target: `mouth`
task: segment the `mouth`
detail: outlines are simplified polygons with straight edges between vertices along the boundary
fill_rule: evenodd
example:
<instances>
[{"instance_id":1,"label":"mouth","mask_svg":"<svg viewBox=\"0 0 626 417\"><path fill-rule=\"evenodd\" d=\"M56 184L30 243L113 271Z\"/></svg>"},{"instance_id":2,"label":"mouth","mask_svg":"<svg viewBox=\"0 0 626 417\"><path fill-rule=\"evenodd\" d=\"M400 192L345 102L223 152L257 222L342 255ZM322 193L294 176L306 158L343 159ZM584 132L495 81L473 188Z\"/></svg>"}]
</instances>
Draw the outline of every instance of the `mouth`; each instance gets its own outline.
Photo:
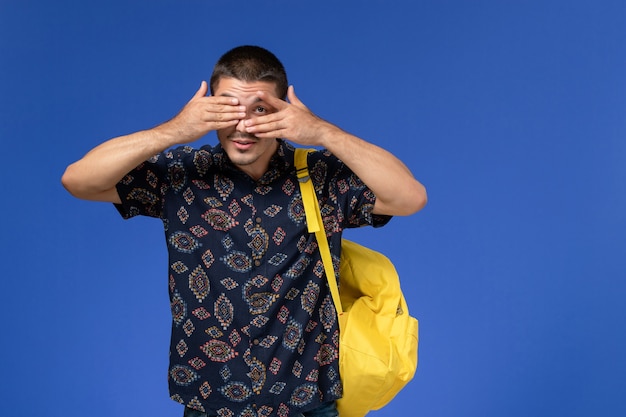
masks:
<instances>
[{"instance_id":1,"label":"mouth","mask_svg":"<svg viewBox=\"0 0 626 417\"><path fill-rule=\"evenodd\" d=\"M234 145L236 149L241 150L243 151L248 150L252 147L258 142L258 138L250 136L244 136L246 137L238 136L236 137L229 138Z\"/></svg>"}]
</instances>

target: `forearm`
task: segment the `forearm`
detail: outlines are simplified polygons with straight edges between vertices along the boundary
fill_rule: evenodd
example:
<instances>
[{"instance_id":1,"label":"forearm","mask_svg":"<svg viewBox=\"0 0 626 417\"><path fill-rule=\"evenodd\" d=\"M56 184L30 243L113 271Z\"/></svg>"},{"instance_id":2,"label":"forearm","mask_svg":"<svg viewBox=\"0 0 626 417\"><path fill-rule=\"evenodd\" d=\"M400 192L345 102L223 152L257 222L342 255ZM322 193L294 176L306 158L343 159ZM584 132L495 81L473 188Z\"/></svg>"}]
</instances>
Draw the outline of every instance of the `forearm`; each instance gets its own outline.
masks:
<instances>
[{"instance_id":1,"label":"forearm","mask_svg":"<svg viewBox=\"0 0 626 417\"><path fill-rule=\"evenodd\" d=\"M93 149L78 161L68 166L62 178L62 183L71 194L79 198L91 200L103 200L108 201L117 196L114 190L117 183L131 170L154 155L168 148L174 144L173 135L163 125L152 129L141 131L131 134L118 137L105 142Z\"/></svg>"},{"instance_id":2,"label":"forearm","mask_svg":"<svg viewBox=\"0 0 626 417\"><path fill-rule=\"evenodd\" d=\"M374 210L375 214L398 215L410 215L420 210L426 204L427 198L425 187L418 181L414 177L406 165L391 153L373 144L369 143L330 124L324 128L323 138L323 146L346 164L374 193L377 198Z\"/></svg>"},{"instance_id":3,"label":"forearm","mask_svg":"<svg viewBox=\"0 0 626 417\"><path fill-rule=\"evenodd\" d=\"M326 148L347 165L375 194L377 198L373 213L391 215L406 215L413 214L424 206L427 198L425 188L413 176L408 168L397 158L385 150L346 132L314 115L297 97L291 85L288 90L288 103L262 92L258 93L259 97L278 110L273 114L246 121L247 131L261 138L270 138L281 137L303 146L320 146Z\"/></svg>"},{"instance_id":4,"label":"forearm","mask_svg":"<svg viewBox=\"0 0 626 417\"><path fill-rule=\"evenodd\" d=\"M154 128L115 138L110 140L95 148L81 159L68 167L62 178L62 183L70 193L79 198L101 201L120 202L115 188L116 184L130 171L154 155L177 144L191 143L211 131L236 125L245 114L245 107L239 105L238 100L232 97L218 97L206 96L208 89L207 83L204 80L192 98L174 118Z\"/></svg>"}]
</instances>

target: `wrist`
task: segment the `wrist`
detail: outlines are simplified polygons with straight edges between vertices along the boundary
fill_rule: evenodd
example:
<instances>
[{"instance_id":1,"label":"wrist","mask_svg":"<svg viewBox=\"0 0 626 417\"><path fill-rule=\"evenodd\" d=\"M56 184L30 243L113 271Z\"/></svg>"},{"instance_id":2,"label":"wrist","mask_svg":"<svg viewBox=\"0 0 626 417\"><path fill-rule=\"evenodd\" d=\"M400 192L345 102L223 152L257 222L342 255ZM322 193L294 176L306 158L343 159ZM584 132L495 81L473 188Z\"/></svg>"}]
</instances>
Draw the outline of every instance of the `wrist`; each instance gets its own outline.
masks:
<instances>
[{"instance_id":1,"label":"wrist","mask_svg":"<svg viewBox=\"0 0 626 417\"><path fill-rule=\"evenodd\" d=\"M155 147L159 148L157 153L172 147L180 143L183 143L184 133L182 126L178 126L178 123L171 120L169 121L150 129L150 138Z\"/></svg>"},{"instance_id":2,"label":"wrist","mask_svg":"<svg viewBox=\"0 0 626 417\"><path fill-rule=\"evenodd\" d=\"M338 127L324 120L320 119L320 123L315 130L315 137L314 139L316 143L315 145L331 150L335 144L341 141L343 135L346 133Z\"/></svg>"},{"instance_id":3,"label":"wrist","mask_svg":"<svg viewBox=\"0 0 626 417\"><path fill-rule=\"evenodd\" d=\"M320 146L331 151L333 154L337 151L339 147L345 146L347 140L352 136L340 128L327 122L318 130L319 134Z\"/></svg>"}]
</instances>

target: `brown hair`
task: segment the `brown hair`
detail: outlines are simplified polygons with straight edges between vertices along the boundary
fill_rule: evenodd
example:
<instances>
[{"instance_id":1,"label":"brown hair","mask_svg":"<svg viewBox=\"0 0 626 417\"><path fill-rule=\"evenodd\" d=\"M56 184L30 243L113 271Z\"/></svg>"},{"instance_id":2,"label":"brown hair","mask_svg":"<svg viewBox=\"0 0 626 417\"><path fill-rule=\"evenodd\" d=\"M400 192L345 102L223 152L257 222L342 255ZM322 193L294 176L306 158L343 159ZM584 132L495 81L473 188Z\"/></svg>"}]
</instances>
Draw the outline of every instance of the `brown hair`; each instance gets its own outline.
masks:
<instances>
[{"instance_id":1,"label":"brown hair","mask_svg":"<svg viewBox=\"0 0 626 417\"><path fill-rule=\"evenodd\" d=\"M273 53L261 47L248 45L244 45L232 49L224 54L218 61L213 69L213 73L210 79L210 86L211 94L213 94L221 78L226 77L233 78L247 82L262 81L275 83L277 96L283 99L286 98L288 83L286 73L283 65Z\"/></svg>"}]
</instances>

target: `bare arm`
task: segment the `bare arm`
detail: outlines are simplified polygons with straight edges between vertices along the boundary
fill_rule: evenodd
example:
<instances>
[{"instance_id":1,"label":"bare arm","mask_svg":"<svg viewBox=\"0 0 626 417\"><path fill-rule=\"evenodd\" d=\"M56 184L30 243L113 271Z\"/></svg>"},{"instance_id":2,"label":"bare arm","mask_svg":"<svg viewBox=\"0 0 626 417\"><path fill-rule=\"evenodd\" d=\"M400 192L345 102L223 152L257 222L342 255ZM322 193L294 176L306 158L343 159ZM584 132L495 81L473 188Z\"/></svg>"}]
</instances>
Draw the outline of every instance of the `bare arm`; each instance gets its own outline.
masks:
<instances>
[{"instance_id":1,"label":"bare arm","mask_svg":"<svg viewBox=\"0 0 626 417\"><path fill-rule=\"evenodd\" d=\"M377 198L373 213L389 215L410 215L420 210L426 204L427 198L426 191L423 185L415 179L409 169L397 158L387 151L346 132L336 126L317 117L296 97L292 86L287 92L290 104L259 91L259 97L279 110L275 113L246 121L248 131L259 137L282 137L304 146L323 146L344 162L375 194Z\"/></svg>"},{"instance_id":2,"label":"bare arm","mask_svg":"<svg viewBox=\"0 0 626 417\"><path fill-rule=\"evenodd\" d=\"M78 161L68 166L62 178L62 184L73 195L82 199L117 203L121 202L115 185L128 173L140 164L156 154L178 144L188 143L198 139L210 131L234 125L245 115L245 108L240 107L237 99L228 97L207 97L207 84L203 81L199 89L192 98L174 118L154 128L137 132L112 139L94 148Z\"/></svg>"}]
</instances>

